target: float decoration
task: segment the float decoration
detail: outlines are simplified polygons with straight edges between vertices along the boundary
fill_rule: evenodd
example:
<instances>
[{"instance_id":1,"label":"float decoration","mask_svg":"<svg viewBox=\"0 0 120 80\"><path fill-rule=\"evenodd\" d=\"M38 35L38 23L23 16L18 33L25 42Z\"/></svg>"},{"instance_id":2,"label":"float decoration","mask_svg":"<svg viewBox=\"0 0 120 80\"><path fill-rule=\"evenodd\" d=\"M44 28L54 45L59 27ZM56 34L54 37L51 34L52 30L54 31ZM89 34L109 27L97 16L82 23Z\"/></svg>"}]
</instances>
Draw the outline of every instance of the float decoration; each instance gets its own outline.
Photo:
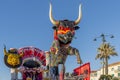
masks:
<instances>
[{"instance_id":1,"label":"float decoration","mask_svg":"<svg viewBox=\"0 0 120 80\"><path fill-rule=\"evenodd\" d=\"M20 68L19 67L19 71L22 73L23 77L23 80L25 80L29 78L33 80L42 80L43 76L42 78L43 74L42 74L44 70L43 66L44 68L46 66L46 62L45 55L44 51L41 50L37 48L30 46L31 47L27 47L19 48L18 52L20 56L22 52L24 53L22 57L22 64Z\"/></svg>"},{"instance_id":2,"label":"float decoration","mask_svg":"<svg viewBox=\"0 0 120 80\"><path fill-rule=\"evenodd\" d=\"M7 53L6 47L4 47L4 61L7 67L8 66L10 69L11 67L11 80L18 79L17 74L18 76L18 72L20 72L22 76L22 80L28 80L26 79L37 80L42 80L43 76L42 78L43 74L42 73L44 72L44 68L46 65L46 60L44 51L41 50L37 48L31 46L27 47L23 47L18 49L14 48L10 48L10 51L9 49Z\"/></svg>"},{"instance_id":3,"label":"float decoration","mask_svg":"<svg viewBox=\"0 0 120 80\"><path fill-rule=\"evenodd\" d=\"M75 35L75 31L79 29L79 26L76 25L81 21L82 13L81 8L81 4L79 7L79 13L78 17L75 21L67 20L55 20L52 15L52 6L50 3L50 7L49 16L50 20L54 26L52 27L54 30L54 40L50 49L48 52L47 51L45 56L45 52L37 48L31 46L19 48L20 49L15 49L15 48L8 50L8 53L5 46L4 51L4 61L7 66L14 69L12 74L13 76L17 74L16 72L18 71L19 72L22 74L22 80L30 79L33 80L42 80L42 72L45 70L42 68L46 66L50 72L49 77L50 75L51 80L64 80L65 68L65 63L68 55L76 55L78 64L82 64L82 59L81 61L79 50L71 46L70 45ZM59 74L58 70L59 72L58 67L61 63L61 69ZM18 78L16 77L12 77L12 80L16 80Z\"/></svg>"},{"instance_id":4,"label":"float decoration","mask_svg":"<svg viewBox=\"0 0 120 80\"><path fill-rule=\"evenodd\" d=\"M22 65L28 67L28 68L39 67L42 65L45 66L46 64L45 53L41 50L37 48L33 47L22 47L24 48L20 48L18 51L20 55L22 52L24 53L22 57L23 63L22 61Z\"/></svg>"},{"instance_id":5,"label":"float decoration","mask_svg":"<svg viewBox=\"0 0 120 80\"><path fill-rule=\"evenodd\" d=\"M50 3L50 7L49 16L50 20L54 26L53 25L54 33L54 40L51 47L50 46L50 50L49 55L46 56L49 56L49 60L47 60L47 62L50 61L49 62L48 66L50 67L50 71L51 79L55 79L58 80L58 68L59 64L61 64L62 68L60 71L60 77L59 79L62 80L64 79L65 69L65 63L68 55L76 55L78 64L81 64L82 62L78 49L75 48L71 46L70 45L73 39L75 34L75 30L79 29L79 27L77 25L81 20L82 15L81 6L80 4L79 10L79 14L78 18L74 21L68 20L55 20L52 15L52 6Z\"/></svg>"},{"instance_id":6,"label":"float decoration","mask_svg":"<svg viewBox=\"0 0 120 80\"><path fill-rule=\"evenodd\" d=\"M4 48L4 61L7 67L8 66L10 68L16 68L20 67L20 66L22 63L22 52L21 55L19 55L17 49L13 48L12 47L9 51L8 49L8 53L5 46Z\"/></svg>"}]
</instances>

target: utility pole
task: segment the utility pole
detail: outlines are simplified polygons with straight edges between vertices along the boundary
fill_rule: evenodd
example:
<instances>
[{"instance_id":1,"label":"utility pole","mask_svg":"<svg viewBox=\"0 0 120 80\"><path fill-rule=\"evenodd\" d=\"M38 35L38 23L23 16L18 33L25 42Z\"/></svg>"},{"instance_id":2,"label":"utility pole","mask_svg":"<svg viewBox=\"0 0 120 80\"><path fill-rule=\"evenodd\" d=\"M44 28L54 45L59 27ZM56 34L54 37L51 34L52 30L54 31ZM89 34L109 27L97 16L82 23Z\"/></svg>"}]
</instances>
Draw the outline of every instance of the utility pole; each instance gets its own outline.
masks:
<instances>
[{"instance_id":1,"label":"utility pole","mask_svg":"<svg viewBox=\"0 0 120 80\"><path fill-rule=\"evenodd\" d=\"M106 37L114 38L114 36L112 35L106 35L102 34L98 37L94 38L94 41L97 41L98 38L102 38L102 43L103 45L106 41ZM104 67L105 63L104 58L102 58L103 60L103 64L102 62L103 66L103 76L104 74ZM103 54L104 54L104 53L103 52Z\"/></svg>"}]
</instances>

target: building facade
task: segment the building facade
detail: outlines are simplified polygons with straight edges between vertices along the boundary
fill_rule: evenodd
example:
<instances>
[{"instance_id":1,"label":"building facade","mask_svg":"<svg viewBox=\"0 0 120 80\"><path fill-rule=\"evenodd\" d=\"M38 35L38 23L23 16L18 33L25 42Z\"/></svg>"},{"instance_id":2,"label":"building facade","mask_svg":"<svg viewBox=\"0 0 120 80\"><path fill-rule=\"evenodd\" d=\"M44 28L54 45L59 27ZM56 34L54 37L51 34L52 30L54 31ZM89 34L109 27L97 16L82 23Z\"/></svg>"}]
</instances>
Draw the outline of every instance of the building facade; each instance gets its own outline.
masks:
<instances>
[{"instance_id":1,"label":"building facade","mask_svg":"<svg viewBox=\"0 0 120 80\"><path fill-rule=\"evenodd\" d=\"M120 78L120 62L116 62L108 65L108 74L114 77L117 77ZM90 80L99 80L100 75L102 75L103 74L103 68L97 70L91 71L91 74L90 74ZM105 69L105 68L104 68ZM104 71L105 71L105 70ZM105 73L104 74L105 74Z\"/></svg>"}]
</instances>

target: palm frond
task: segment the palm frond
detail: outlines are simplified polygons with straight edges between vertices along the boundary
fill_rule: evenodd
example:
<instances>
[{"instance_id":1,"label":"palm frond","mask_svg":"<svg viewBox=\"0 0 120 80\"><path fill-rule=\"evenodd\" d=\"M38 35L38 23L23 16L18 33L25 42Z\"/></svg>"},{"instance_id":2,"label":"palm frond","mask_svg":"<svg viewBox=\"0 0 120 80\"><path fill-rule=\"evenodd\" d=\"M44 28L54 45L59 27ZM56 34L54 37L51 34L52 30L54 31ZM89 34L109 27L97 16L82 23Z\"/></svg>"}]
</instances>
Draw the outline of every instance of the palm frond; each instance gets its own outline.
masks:
<instances>
[{"instance_id":1,"label":"palm frond","mask_svg":"<svg viewBox=\"0 0 120 80\"><path fill-rule=\"evenodd\" d=\"M97 58L101 59L106 58L104 57L110 58L110 56L118 56L118 55L115 51L115 50L114 46L111 46L110 43L103 43L103 45L102 43L98 49L97 47L97 50L98 54L97 54L95 59L99 59Z\"/></svg>"}]
</instances>

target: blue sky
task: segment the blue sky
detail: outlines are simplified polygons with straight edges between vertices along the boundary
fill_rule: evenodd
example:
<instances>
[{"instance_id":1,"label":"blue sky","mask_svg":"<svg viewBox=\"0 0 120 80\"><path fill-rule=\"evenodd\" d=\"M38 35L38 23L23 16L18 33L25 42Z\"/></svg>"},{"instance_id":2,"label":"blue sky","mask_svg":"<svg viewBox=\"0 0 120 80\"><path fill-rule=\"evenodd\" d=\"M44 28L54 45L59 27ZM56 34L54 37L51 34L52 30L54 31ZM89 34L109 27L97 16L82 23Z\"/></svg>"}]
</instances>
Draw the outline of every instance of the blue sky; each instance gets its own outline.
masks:
<instances>
[{"instance_id":1,"label":"blue sky","mask_svg":"<svg viewBox=\"0 0 120 80\"><path fill-rule=\"evenodd\" d=\"M99 69L102 65L100 64L100 60L95 61L95 57L97 53L97 49L101 43L101 38L97 39L97 42L93 41L94 38L100 36L102 32L103 33L107 35L112 34L116 37L113 39L106 37L106 40L111 43L111 45L115 46L117 54L119 55L120 51L120 28L119 30L120 24L120 0L69 0L51 0L53 8L53 15L56 20L61 20L65 19L74 20L77 18L78 14L78 10L79 4L82 4L82 15L83 13L82 19L78 26L80 26L80 29L76 31L76 35L77 39L74 39L71 45L72 46L78 49L80 52L81 57L84 63L89 62L91 63L91 70L95 70ZM53 40L53 36L52 23L50 22L48 12L49 14L49 6L50 0L0 0L0 54L0 61L1 59L0 68L0 80L10 80L10 76L9 69L4 63L3 56L4 58L3 51L3 44L6 44L7 48L8 49L13 47L15 48L19 48L27 46L33 46L45 51L49 49L51 45ZM76 56L69 56L66 63L66 71L71 73L73 69L80 66L77 63ZM111 57L109 61L109 63L120 61L120 56L115 57Z\"/></svg>"}]
</instances>

